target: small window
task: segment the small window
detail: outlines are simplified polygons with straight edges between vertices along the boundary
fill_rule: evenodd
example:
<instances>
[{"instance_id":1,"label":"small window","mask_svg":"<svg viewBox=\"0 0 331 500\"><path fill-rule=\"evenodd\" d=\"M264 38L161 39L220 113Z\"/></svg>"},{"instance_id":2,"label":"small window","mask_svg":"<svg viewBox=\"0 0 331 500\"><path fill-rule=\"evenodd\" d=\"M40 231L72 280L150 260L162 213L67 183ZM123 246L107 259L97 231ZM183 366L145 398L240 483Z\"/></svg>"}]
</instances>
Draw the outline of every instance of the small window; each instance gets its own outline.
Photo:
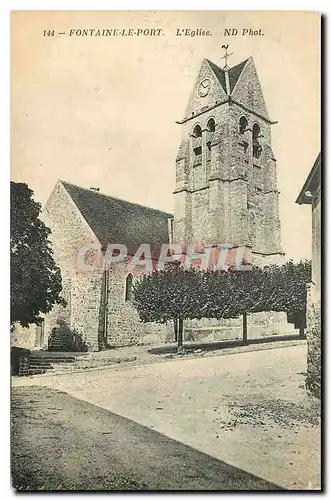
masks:
<instances>
[{"instance_id":1,"label":"small window","mask_svg":"<svg viewBox=\"0 0 331 500\"><path fill-rule=\"evenodd\" d=\"M211 158L211 144L215 130L216 126L215 121L213 118L210 118L207 123L207 135L206 140L207 150L206 148L207 156L207 160L208 162Z\"/></svg>"},{"instance_id":2,"label":"small window","mask_svg":"<svg viewBox=\"0 0 331 500\"><path fill-rule=\"evenodd\" d=\"M193 165L200 165L202 162L202 147L200 146L195 148L194 147L194 152L195 156L194 157L194 161Z\"/></svg>"},{"instance_id":3,"label":"small window","mask_svg":"<svg viewBox=\"0 0 331 500\"><path fill-rule=\"evenodd\" d=\"M193 149L195 157L194 158L194 165L196 165L201 164L202 160L202 130L201 126L197 124L194 128L193 131Z\"/></svg>"},{"instance_id":4,"label":"small window","mask_svg":"<svg viewBox=\"0 0 331 500\"><path fill-rule=\"evenodd\" d=\"M207 130L210 132L215 132L215 120L212 118L211 117L208 121L207 126Z\"/></svg>"},{"instance_id":5,"label":"small window","mask_svg":"<svg viewBox=\"0 0 331 500\"><path fill-rule=\"evenodd\" d=\"M247 129L248 125L248 122L245 116L242 116L239 121L239 130L240 134L244 134Z\"/></svg>"},{"instance_id":6,"label":"small window","mask_svg":"<svg viewBox=\"0 0 331 500\"><path fill-rule=\"evenodd\" d=\"M133 277L132 274L128 274L127 278L126 276L125 291L125 301L130 301L132 298L133 281Z\"/></svg>"},{"instance_id":7,"label":"small window","mask_svg":"<svg viewBox=\"0 0 331 500\"><path fill-rule=\"evenodd\" d=\"M198 138L196 137L201 137L202 135L202 131L201 126L197 124L194 128L193 131L193 137Z\"/></svg>"}]
</instances>

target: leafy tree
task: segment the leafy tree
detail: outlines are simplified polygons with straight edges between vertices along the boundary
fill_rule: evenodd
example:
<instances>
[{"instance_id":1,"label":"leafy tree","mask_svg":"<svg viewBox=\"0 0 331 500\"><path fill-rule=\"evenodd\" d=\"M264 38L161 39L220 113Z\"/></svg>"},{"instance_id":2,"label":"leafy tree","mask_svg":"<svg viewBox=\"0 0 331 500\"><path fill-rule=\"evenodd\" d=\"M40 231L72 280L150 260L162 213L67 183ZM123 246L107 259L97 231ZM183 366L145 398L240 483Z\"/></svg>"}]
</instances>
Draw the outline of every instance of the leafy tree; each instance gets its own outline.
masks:
<instances>
[{"instance_id":1,"label":"leafy tree","mask_svg":"<svg viewBox=\"0 0 331 500\"><path fill-rule=\"evenodd\" d=\"M272 272L276 279L274 279L276 292L273 297L269 297L268 303L277 310L289 312L296 312L305 311L306 307L307 295L306 285L311 282L311 261L306 260L295 263L291 260Z\"/></svg>"},{"instance_id":2,"label":"leafy tree","mask_svg":"<svg viewBox=\"0 0 331 500\"><path fill-rule=\"evenodd\" d=\"M215 271L207 271L203 279L207 280L210 289L208 295L208 306L205 311L206 317L211 318L223 319L237 318L242 315L243 321L243 342L247 343L247 314L257 307L262 307L261 280L262 270L256 266L252 266L251 270L239 270L235 267L231 267L226 271L221 270Z\"/></svg>"},{"instance_id":3,"label":"leafy tree","mask_svg":"<svg viewBox=\"0 0 331 500\"><path fill-rule=\"evenodd\" d=\"M161 271L156 270L151 274L143 276L140 280L136 282L133 288L134 297L133 302L139 314L140 318L143 322L150 322L165 323L173 320L175 337L177 341L179 351L183 343L183 320L191 318L202 317L199 311L202 298L199 292L201 287L200 272L193 268L186 269L181 266L176 265L172 265Z\"/></svg>"},{"instance_id":4,"label":"leafy tree","mask_svg":"<svg viewBox=\"0 0 331 500\"><path fill-rule=\"evenodd\" d=\"M39 218L41 207L33 198L33 191L24 183L11 182L11 245L10 249L11 263L11 325L17 322L26 327L31 323L38 323L41 319L39 314L49 312L54 304L60 304L65 305L65 301L60 296L62 288L60 270L56 265L52 255L53 254L48 237L51 232Z\"/></svg>"},{"instance_id":5,"label":"leafy tree","mask_svg":"<svg viewBox=\"0 0 331 500\"><path fill-rule=\"evenodd\" d=\"M306 260L295 263L291 260L280 266L270 266L264 270L268 277L265 281L268 285L264 284L265 292L265 301L264 310L285 311L288 315L288 320L294 323L296 328L299 328L300 336L303 336L306 325L307 283L311 283L311 261Z\"/></svg>"},{"instance_id":6,"label":"leafy tree","mask_svg":"<svg viewBox=\"0 0 331 500\"><path fill-rule=\"evenodd\" d=\"M278 312L282 311L295 316L294 320L300 328L300 334L303 335L307 295L306 288L306 283L310 281L311 265L309 261L303 261L297 264L290 261L281 266L274 265L263 268L252 266L250 270L241 270L231 267L227 270L214 270L200 271L195 268L186 269L181 266L170 266L162 272L155 271L151 274L143 277L134 287L134 303L143 322L152 321L164 323L170 320L174 321L175 338L181 348L183 333L183 319L190 319L213 318L218 319L243 318L243 342L247 344L247 315L258 312L271 311Z\"/></svg>"}]
</instances>

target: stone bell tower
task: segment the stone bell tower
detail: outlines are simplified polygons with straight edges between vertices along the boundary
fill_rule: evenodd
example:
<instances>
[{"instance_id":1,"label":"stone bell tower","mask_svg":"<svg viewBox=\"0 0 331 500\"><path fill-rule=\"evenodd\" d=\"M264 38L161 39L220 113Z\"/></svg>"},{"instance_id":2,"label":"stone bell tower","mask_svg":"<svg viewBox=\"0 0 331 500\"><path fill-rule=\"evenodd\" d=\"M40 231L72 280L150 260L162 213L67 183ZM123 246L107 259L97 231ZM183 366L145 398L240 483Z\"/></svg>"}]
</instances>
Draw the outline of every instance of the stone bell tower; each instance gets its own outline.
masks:
<instances>
[{"instance_id":1,"label":"stone bell tower","mask_svg":"<svg viewBox=\"0 0 331 500\"><path fill-rule=\"evenodd\" d=\"M273 123L269 117L252 57L231 68L226 65L223 69L206 59L203 60L183 119L179 123L182 128L181 142L176 160L176 186L175 191L174 242L187 244L195 242L210 246L227 243L235 247L244 247L251 262L260 265L282 262L284 256L281 246L279 211L279 192L277 188L277 173L276 162L271 145L271 127Z\"/></svg>"}]
</instances>

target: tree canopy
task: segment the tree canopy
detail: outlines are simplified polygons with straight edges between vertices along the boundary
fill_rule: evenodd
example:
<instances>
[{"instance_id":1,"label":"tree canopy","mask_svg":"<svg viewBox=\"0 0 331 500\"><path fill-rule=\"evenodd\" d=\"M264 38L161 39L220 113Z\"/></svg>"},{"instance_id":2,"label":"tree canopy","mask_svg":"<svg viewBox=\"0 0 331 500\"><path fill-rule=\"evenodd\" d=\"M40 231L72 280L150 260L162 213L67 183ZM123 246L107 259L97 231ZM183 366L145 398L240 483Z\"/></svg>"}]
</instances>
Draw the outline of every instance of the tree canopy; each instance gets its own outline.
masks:
<instances>
[{"instance_id":1,"label":"tree canopy","mask_svg":"<svg viewBox=\"0 0 331 500\"><path fill-rule=\"evenodd\" d=\"M187 268L177 265L171 265L163 271L156 271L141 278L134 286L134 304L138 311L141 320L145 322L154 321L162 324L173 319L176 333L177 320L193 319L210 318L233 318L252 313L268 311L283 312L304 316L307 297L306 284L311 281L311 261L303 261L296 263L290 261L280 266L273 265L262 268L252 265L250 270L237 270L234 266L226 270L213 270L201 271L195 268Z\"/></svg>"},{"instance_id":2,"label":"tree canopy","mask_svg":"<svg viewBox=\"0 0 331 500\"><path fill-rule=\"evenodd\" d=\"M26 327L31 323L38 323L41 319L39 314L49 312L54 304L66 304L60 295L62 289L60 269L56 266L48 237L52 233L40 219L41 205L33 199L33 191L24 183L11 182L11 227L10 246L11 268L11 325L17 322Z\"/></svg>"}]
</instances>

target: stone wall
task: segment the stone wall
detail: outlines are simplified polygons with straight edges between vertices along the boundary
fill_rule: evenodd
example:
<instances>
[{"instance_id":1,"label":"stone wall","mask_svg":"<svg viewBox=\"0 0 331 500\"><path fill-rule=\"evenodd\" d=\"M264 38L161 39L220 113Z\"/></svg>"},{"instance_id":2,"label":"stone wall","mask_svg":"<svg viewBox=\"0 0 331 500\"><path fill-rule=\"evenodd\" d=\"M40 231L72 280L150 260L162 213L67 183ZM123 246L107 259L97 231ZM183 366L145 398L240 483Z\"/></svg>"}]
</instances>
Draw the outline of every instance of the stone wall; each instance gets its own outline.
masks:
<instances>
[{"instance_id":1,"label":"stone wall","mask_svg":"<svg viewBox=\"0 0 331 500\"><path fill-rule=\"evenodd\" d=\"M72 329L76 329L88 345L88 349L93 351L105 348L107 344L111 346L119 346L149 343L161 343L172 337L171 326L150 323L146 324L140 322L137 312L130 301L125 301L125 284L128 273L128 262L113 264L107 273L103 271L98 250L86 252L84 260L78 258L79 252L87 245L99 245L95 236L83 218L62 184L58 182L43 211L43 219L52 232L51 238L54 255L57 265L61 268L63 289L62 295L67 303L66 307L56 305L45 318L45 346L49 335L59 319L64 320Z\"/></svg>"},{"instance_id":2,"label":"stone wall","mask_svg":"<svg viewBox=\"0 0 331 500\"><path fill-rule=\"evenodd\" d=\"M35 348L37 340L37 325L32 324L28 327L23 327L18 324L14 325L13 330L11 333L11 346L21 347L28 349Z\"/></svg>"},{"instance_id":3,"label":"stone wall","mask_svg":"<svg viewBox=\"0 0 331 500\"><path fill-rule=\"evenodd\" d=\"M200 342L215 342L231 340L237 340L242 339L242 326L243 322L242 317L234 319L224 319L220 320L214 319L188 320L184 322L185 339ZM264 337L268 337L286 335L293 335L298 334L298 330L295 330L293 324L287 323L287 317L286 313L272 312L261 312L247 315L248 339L258 339Z\"/></svg>"},{"instance_id":4,"label":"stone wall","mask_svg":"<svg viewBox=\"0 0 331 500\"><path fill-rule=\"evenodd\" d=\"M181 126L182 130L181 141L176 162L176 177L174 223L174 242L179 243L197 242L202 244L229 243L240 246L247 245L260 257L256 257L263 265L269 261L279 263L283 260L279 214L279 192L277 186L277 167L271 144L271 128L261 86L251 57L247 62L242 74L229 100L206 60L203 62L185 113L185 120ZM192 133L198 124L202 130L201 144L202 148L201 160L197 161L194 151L195 138ZM258 140L262 148L260 156L256 158L253 154L252 130L256 124L261 130ZM199 84L205 77L211 80L211 87L207 97L200 97L198 92ZM215 132L210 135L207 129L209 119L214 119L216 126ZM244 133L240 133L239 120L243 117L247 118L247 126ZM209 156L206 146L207 137L211 139Z\"/></svg>"},{"instance_id":5,"label":"stone wall","mask_svg":"<svg viewBox=\"0 0 331 500\"><path fill-rule=\"evenodd\" d=\"M116 346L152 344L161 344L172 339L172 325L161 325L154 323L142 323L136 310L133 305L132 300L126 301L125 296L126 278L130 271L128 260L122 263L111 264L109 271L107 311L108 309L107 334L107 344L111 346ZM139 272L136 272L133 282L139 278Z\"/></svg>"},{"instance_id":6,"label":"stone wall","mask_svg":"<svg viewBox=\"0 0 331 500\"><path fill-rule=\"evenodd\" d=\"M58 181L42 212L42 218L52 232L50 239L52 243L55 261L61 270L63 291L62 295L67 303L66 307L56 305L45 318L45 346L50 333L59 319L64 320L71 328L75 328L87 342L90 349L97 350L98 342L98 314L100 303L101 284L100 271L95 274L91 271L87 271L80 265L91 266L97 263L99 255L97 251L91 253L87 251L82 259L79 258L81 251L82 255L87 245L99 245L98 241L61 182Z\"/></svg>"},{"instance_id":7,"label":"stone wall","mask_svg":"<svg viewBox=\"0 0 331 500\"><path fill-rule=\"evenodd\" d=\"M321 207L320 192L313 201L312 208L312 284L307 287L307 343L308 347L307 354L307 372L306 385L308 390L316 397L320 397L321 393L321 345L322 339L321 316L321 240L320 236L321 224Z\"/></svg>"},{"instance_id":8,"label":"stone wall","mask_svg":"<svg viewBox=\"0 0 331 500\"><path fill-rule=\"evenodd\" d=\"M72 329L76 329L82 336L88 347L89 351L98 351L100 346L99 331L99 314L102 297L101 295L102 289L102 271L94 272L78 272L72 277L71 288L71 316L70 325Z\"/></svg>"},{"instance_id":9,"label":"stone wall","mask_svg":"<svg viewBox=\"0 0 331 500\"><path fill-rule=\"evenodd\" d=\"M307 325L306 336L307 334L307 369L306 386L308 391L316 397L321 398L321 340L322 336L321 323L321 313L319 292L309 287L308 290Z\"/></svg>"},{"instance_id":10,"label":"stone wall","mask_svg":"<svg viewBox=\"0 0 331 500\"><path fill-rule=\"evenodd\" d=\"M315 294L320 293L321 283L321 204L320 191L313 200L312 209L312 274L312 280L315 285Z\"/></svg>"}]
</instances>

